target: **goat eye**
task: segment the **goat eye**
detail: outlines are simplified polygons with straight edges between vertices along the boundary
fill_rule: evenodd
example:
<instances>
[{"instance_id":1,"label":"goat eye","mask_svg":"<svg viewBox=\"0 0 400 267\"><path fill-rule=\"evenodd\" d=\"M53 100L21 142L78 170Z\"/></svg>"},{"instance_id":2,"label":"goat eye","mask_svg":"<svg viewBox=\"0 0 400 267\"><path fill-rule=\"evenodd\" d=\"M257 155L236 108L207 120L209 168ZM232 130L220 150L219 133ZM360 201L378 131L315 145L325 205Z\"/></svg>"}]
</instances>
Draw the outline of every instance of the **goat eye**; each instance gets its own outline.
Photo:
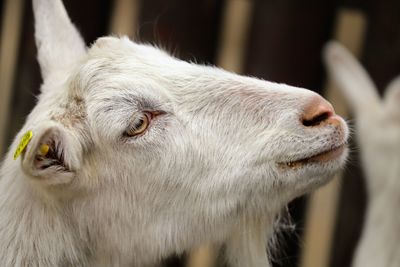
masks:
<instances>
[{"instance_id":1,"label":"goat eye","mask_svg":"<svg viewBox=\"0 0 400 267\"><path fill-rule=\"evenodd\" d=\"M130 137L136 136L141 134L145 132L146 131L148 127L150 122L150 118L148 114L145 113L142 118L141 118L129 129L125 132L126 135Z\"/></svg>"}]
</instances>

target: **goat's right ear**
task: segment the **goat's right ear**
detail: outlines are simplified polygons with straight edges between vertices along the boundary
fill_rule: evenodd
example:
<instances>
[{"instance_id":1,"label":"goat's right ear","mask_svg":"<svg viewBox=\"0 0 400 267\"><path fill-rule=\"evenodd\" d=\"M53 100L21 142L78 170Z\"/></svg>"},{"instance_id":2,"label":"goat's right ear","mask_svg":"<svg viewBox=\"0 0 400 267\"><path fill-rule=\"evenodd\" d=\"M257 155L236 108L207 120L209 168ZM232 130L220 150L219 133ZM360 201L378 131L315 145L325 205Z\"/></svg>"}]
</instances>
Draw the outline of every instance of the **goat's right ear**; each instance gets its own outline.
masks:
<instances>
[{"instance_id":1,"label":"goat's right ear","mask_svg":"<svg viewBox=\"0 0 400 267\"><path fill-rule=\"evenodd\" d=\"M385 91L385 103L387 110L390 114L388 115L391 115L397 118L400 118L400 76L398 76L390 82Z\"/></svg>"},{"instance_id":2,"label":"goat's right ear","mask_svg":"<svg viewBox=\"0 0 400 267\"><path fill-rule=\"evenodd\" d=\"M38 53L38 59L41 69L43 79L46 79L52 72L63 68L74 62L84 54L86 49L84 41L75 27L71 22L61 0L33 0L33 7L35 23L35 36Z\"/></svg>"},{"instance_id":3,"label":"goat's right ear","mask_svg":"<svg viewBox=\"0 0 400 267\"><path fill-rule=\"evenodd\" d=\"M337 42L331 41L324 47L324 60L328 70L334 80L342 91L354 112L355 112L359 115L364 114L370 114L374 107L380 106L380 101L376 87L366 71L357 60L347 49Z\"/></svg>"},{"instance_id":4,"label":"goat's right ear","mask_svg":"<svg viewBox=\"0 0 400 267\"><path fill-rule=\"evenodd\" d=\"M22 169L27 175L46 185L55 185L66 184L72 181L75 176L75 171L80 168L81 148L79 143L69 130L61 125L51 123L51 124L35 129L32 133L32 138L25 151L22 156Z\"/></svg>"}]
</instances>

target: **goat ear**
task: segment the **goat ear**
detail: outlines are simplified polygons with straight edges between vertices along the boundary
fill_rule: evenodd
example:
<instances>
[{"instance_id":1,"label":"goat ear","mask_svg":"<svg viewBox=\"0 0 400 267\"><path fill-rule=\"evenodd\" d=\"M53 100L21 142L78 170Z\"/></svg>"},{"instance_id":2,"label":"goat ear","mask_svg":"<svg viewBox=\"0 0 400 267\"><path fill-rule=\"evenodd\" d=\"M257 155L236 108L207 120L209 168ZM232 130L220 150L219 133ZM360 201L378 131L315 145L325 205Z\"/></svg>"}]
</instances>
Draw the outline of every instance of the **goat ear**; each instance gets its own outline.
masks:
<instances>
[{"instance_id":1,"label":"goat ear","mask_svg":"<svg viewBox=\"0 0 400 267\"><path fill-rule=\"evenodd\" d=\"M43 78L44 80L52 72L63 68L74 62L85 53L85 45L83 40L79 33L70 20L61 0L33 0L33 7L35 22L35 36L38 53L38 60L40 65Z\"/></svg>"},{"instance_id":2,"label":"goat ear","mask_svg":"<svg viewBox=\"0 0 400 267\"><path fill-rule=\"evenodd\" d=\"M374 107L380 106L380 101L376 87L366 71L352 54L344 47L337 42L331 41L325 46L324 53L324 60L328 70L334 80L346 98L354 112L355 112L359 115L364 114L370 114Z\"/></svg>"},{"instance_id":3,"label":"goat ear","mask_svg":"<svg viewBox=\"0 0 400 267\"><path fill-rule=\"evenodd\" d=\"M398 76L390 82L385 91L385 104L389 112L397 117L400 117L400 76Z\"/></svg>"},{"instance_id":4,"label":"goat ear","mask_svg":"<svg viewBox=\"0 0 400 267\"><path fill-rule=\"evenodd\" d=\"M80 147L76 140L69 131L62 126L56 124L52 124L32 131L32 139L27 147L26 151L22 156L22 168L25 173L31 177L48 185L68 184L75 176L75 171L79 168Z\"/></svg>"}]
</instances>

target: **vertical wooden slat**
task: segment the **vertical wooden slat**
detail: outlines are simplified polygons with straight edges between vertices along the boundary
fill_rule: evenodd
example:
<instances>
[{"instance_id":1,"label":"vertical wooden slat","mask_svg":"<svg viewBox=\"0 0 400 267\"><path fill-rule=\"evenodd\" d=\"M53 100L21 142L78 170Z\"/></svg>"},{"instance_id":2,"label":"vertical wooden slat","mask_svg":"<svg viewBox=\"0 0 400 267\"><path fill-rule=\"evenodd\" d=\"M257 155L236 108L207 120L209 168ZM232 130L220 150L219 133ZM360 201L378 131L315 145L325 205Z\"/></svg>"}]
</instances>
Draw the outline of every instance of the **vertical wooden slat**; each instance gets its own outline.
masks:
<instances>
[{"instance_id":1,"label":"vertical wooden slat","mask_svg":"<svg viewBox=\"0 0 400 267\"><path fill-rule=\"evenodd\" d=\"M192 250L189 254L186 265L188 267L212 267L216 266L217 250L218 249L213 246L209 245L204 245Z\"/></svg>"},{"instance_id":2,"label":"vertical wooden slat","mask_svg":"<svg viewBox=\"0 0 400 267\"><path fill-rule=\"evenodd\" d=\"M252 13L253 2L249 0L231 0L226 2L224 13L223 22L220 35L221 36L218 54L217 65L227 70L239 73L243 72L243 66L248 36Z\"/></svg>"},{"instance_id":3,"label":"vertical wooden slat","mask_svg":"<svg viewBox=\"0 0 400 267\"><path fill-rule=\"evenodd\" d=\"M18 50L20 41L22 16L24 1L22 0L8 0L3 4L5 4L2 17L3 18L1 31L0 64L0 155L2 154L5 148L4 146L7 124L9 116L10 100L12 96L12 90L16 67L16 63L18 56Z\"/></svg>"},{"instance_id":4,"label":"vertical wooden slat","mask_svg":"<svg viewBox=\"0 0 400 267\"><path fill-rule=\"evenodd\" d=\"M327 185L316 192L311 196L308 208L306 230L305 228L304 246L300 266L309 267L325 267L329 266L330 255L337 209L340 186L341 175L339 174ZM364 33L366 25L366 21L365 16L360 11L344 9L338 12L335 36L334 38L346 46L350 51L356 55L360 54L361 49L364 38ZM333 104L337 113L342 116L348 117L348 110L345 105L346 101L338 89L337 90L330 79L325 90L327 99Z\"/></svg>"},{"instance_id":5,"label":"vertical wooden slat","mask_svg":"<svg viewBox=\"0 0 400 267\"><path fill-rule=\"evenodd\" d=\"M7 124L7 128L5 134L5 148L13 140L16 133L18 132L26 117L34 106L36 98L33 96L38 94L41 80L39 66L36 59L36 50L34 36L33 17L32 6L32 1L25 1L22 16L21 34L20 41L20 46L18 50L18 59L16 63L16 72L15 77L12 88L12 96L10 97L9 120Z\"/></svg>"},{"instance_id":6,"label":"vertical wooden slat","mask_svg":"<svg viewBox=\"0 0 400 267\"><path fill-rule=\"evenodd\" d=\"M139 5L139 0L116 0L114 3L113 12L111 16L111 20L109 30L111 34L122 35L126 35L133 38L137 30L138 19Z\"/></svg>"}]
</instances>

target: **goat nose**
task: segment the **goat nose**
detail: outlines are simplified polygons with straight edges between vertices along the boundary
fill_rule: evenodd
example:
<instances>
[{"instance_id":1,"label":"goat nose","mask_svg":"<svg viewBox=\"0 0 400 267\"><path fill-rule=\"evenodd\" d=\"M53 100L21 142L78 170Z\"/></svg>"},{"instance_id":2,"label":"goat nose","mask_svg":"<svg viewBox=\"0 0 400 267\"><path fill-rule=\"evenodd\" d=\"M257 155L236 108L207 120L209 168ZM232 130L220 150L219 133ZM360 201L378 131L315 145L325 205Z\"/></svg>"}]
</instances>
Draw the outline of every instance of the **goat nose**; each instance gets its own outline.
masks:
<instances>
[{"instance_id":1,"label":"goat nose","mask_svg":"<svg viewBox=\"0 0 400 267\"><path fill-rule=\"evenodd\" d=\"M301 116L301 121L304 126L308 127L312 127L317 126L329 120L329 118L336 114L331 104L319 95L316 95L305 107L303 112Z\"/></svg>"}]
</instances>

